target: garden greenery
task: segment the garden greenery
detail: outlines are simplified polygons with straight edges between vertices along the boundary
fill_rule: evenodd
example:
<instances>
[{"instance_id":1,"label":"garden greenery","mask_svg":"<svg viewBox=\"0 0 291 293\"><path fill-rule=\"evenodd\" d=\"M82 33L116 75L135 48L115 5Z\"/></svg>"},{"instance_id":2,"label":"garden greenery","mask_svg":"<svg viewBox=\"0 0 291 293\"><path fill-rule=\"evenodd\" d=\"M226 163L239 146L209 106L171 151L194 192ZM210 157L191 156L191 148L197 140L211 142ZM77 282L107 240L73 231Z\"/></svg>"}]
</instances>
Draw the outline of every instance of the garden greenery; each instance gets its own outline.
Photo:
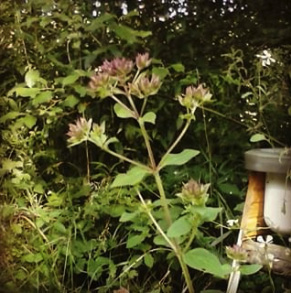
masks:
<instances>
[{"instance_id":1,"label":"garden greenery","mask_svg":"<svg viewBox=\"0 0 291 293\"><path fill-rule=\"evenodd\" d=\"M0 120L1 134L0 253L0 292L186 292L225 291L226 281L232 270L231 259L245 260L245 252L232 245L236 240L238 225L227 226L227 222L236 223L241 215L247 182L246 173L243 166L243 152L254 146L288 146L291 138L285 134L290 130L290 74L287 46L253 50L252 55L239 48L228 47L218 59L215 70L208 65L208 59L214 60L208 45L204 56L189 49L189 43L181 49L182 54L172 54L165 43L153 42L164 28L154 29L158 22L148 23L147 10L133 10L120 15L110 3L101 5L99 12L95 5L79 1L2 1L0 31L1 116ZM276 287L282 280L260 270L261 266L244 264L240 267L245 276L241 282L241 289ZM176 16L174 28L169 28L168 41L183 35L184 20Z\"/></svg>"}]
</instances>

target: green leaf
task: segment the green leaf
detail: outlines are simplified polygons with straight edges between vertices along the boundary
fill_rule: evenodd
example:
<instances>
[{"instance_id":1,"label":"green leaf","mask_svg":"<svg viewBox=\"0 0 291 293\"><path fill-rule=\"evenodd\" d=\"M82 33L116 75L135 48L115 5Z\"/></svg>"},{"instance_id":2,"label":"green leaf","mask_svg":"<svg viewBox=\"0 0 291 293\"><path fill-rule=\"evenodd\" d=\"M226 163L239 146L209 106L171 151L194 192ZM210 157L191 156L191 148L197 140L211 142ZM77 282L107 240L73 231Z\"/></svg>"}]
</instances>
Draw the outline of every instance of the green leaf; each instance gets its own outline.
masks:
<instances>
[{"instance_id":1,"label":"green leaf","mask_svg":"<svg viewBox=\"0 0 291 293\"><path fill-rule=\"evenodd\" d=\"M25 255L22 257L22 261L28 262L31 263L37 263L41 261L42 259L43 261L43 258L41 254L42 253L38 253L34 254L30 253L30 254Z\"/></svg>"},{"instance_id":2,"label":"green leaf","mask_svg":"<svg viewBox=\"0 0 291 293\"><path fill-rule=\"evenodd\" d=\"M55 230L62 234L66 234L67 230L65 226L60 222L55 222L53 226Z\"/></svg>"},{"instance_id":3,"label":"green leaf","mask_svg":"<svg viewBox=\"0 0 291 293\"><path fill-rule=\"evenodd\" d=\"M140 235L129 235L128 240L127 238L126 248L132 248L142 243L143 241L146 237L146 236L142 234Z\"/></svg>"},{"instance_id":4,"label":"green leaf","mask_svg":"<svg viewBox=\"0 0 291 293\"><path fill-rule=\"evenodd\" d=\"M169 247L169 245L167 241L162 237L164 236L158 235L154 237L153 241L155 245L160 246L164 246Z\"/></svg>"},{"instance_id":5,"label":"green leaf","mask_svg":"<svg viewBox=\"0 0 291 293\"><path fill-rule=\"evenodd\" d=\"M33 87L40 78L40 74L39 71L35 70L30 70L26 73L25 77L25 81L28 87L31 88Z\"/></svg>"},{"instance_id":6,"label":"green leaf","mask_svg":"<svg viewBox=\"0 0 291 293\"><path fill-rule=\"evenodd\" d=\"M134 117L132 113L132 112L127 109L123 107L118 103L117 102L114 106L114 111L116 115L120 118L132 118Z\"/></svg>"},{"instance_id":7,"label":"green leaf","mask_svg":"<svg viewBox=\"0 0 291 293\"><path fill-rule=\"evenodd\" d=\"M35 98L35 97L39 92L40 94L41 89L37 88L26 88L20 87L15 89L15 92L17 96L28 97Z\"/></svg>"},{"instance_id":8,"label":"green leaf","mask_svg":"<svg viewBox=\"0 0 291 293\"><path fill-rule=\"evenodd\" d=\"M22 226L19 224L13 223L15 224L11 224L11 230L16 234L21 234L22 232Z\"/></svg>"},{"instance_id":9,"label":"green leaf","mask_svg":"<svg viewBox=\"0 0 291 293\"><path fill-rule=\"evenodd\" d=\"M136 218L137 215L139 215L139 212L137 211L132 213L124 212L120 218L121 219L118 221L123 222L131 221Z\"/></svg>"},{"instance_id":10,"label":"green leaf","mask_svg":"<svg viewBox=\"0 0 291 293\"><path fill-rule=\"evenodd\" d=\"M155 124L156 118L156 114L153 112L149 112L145 114L142 118L143 122L147 122L150 123Z\"/></svg>"},{"instance_id":11,"label":"green leaf","mask_svg":"<svg viewBox=\"0 0 291 293\"><path fill-rule=\"evenodd\" d=\"M77 81L80 75L76 73L71 73L73 74L69 75L62 80L62 85L65 86L72 84Z\"/></svg>"},{"instance_id":12,"label":"green leaf","mask_svg":"<svg viewBox=\"0 0 291 293\"><path fill-rule=\"evenodd\" d=\"M172 68L177 72L184 72L185 70L185 69L184 65L180 63L177 63L170 66Z\"/></svg>"},{"instance_id":13,"label":"green leaf","mask_svg":"<svg viewBox=\"0 0 291 293\"><path fill-rule=\"evenodd\" d=\"M169 228L167 232L167 236L170 237L174 238L175 237L179 237L186 234L190 231L191 231L192 226L191 225L187 218L187 216L183 216L185 217L182 217L173 222L171 226Z\"/></svg>"},{"instance_id":14,"label":"green leaf","mask_svg":"<svg viewBox=\"0 0 291 293\"><path fill-rule=\"evenodd\" d=\"M211 222L215 220L218 215L222 210L222 208L218 207L217 208L211 207L207 207L193 206L192 208L191 206L191 211L195 216L195 214L199 214L201 217L203 221Z\"/></svg>"},{"instance_id":15,"label":"green leaf","mask_svg":"<svg viewBox=\"0 0 291 293\"><path fill-rule=\"evenodd\" d=\"M21 115L21 113L16 111L12 111L8 113L0 118L0 123L4 123L8 120L10 120L14 119L20 115Z\"/></svg>"},{"instance_id":16,"label":"green leaf","mask_svg":"<svg viewBox=\"0 0 291 293\"><path fill-rule=\"evenodd\" d=\"M263 140L267 141L267 137L266 139L265 135L261 134L255 134L250 138L250 142L254 142L265 141Z\"/></svg>"},{"instance_id":17,"label":"green leaf","mask_svg":"<svg viewBox=\"0 0 291 293\"><path fill-rule=\"evenodd\" d=\"M199 154L200 152L196 150L192 149L186 149L181 152L182 153L174 154L169 154L165 157L164 157L160 163L160 167L162 168L166 166L173 165L182 165L186 163L193 158Z\"/></svg>"},{"instance_id":18,"label":"green leaf","mask_svg":"<svg viewBox=\"0 0 291 293\"><path fill-rule=\"evenodd\" d=\"M100 28L104 28L106 22L113 20L113 19L117 17L112 14L106 13L104 13L93 20L89 26L87 26L85 30L88 31L92 32L98 30Z\"/></svg>"},{"instance_id":19,"label":"green leaf","mask_svg":"<svg viewBox=\"0 0 291 293\"><path fill-rule=\"evenodd\" d=\"M43 92L42 92L35 97L32 102L32 105L37 106L40 104L46 103L50 101L52 99L53 95L54 94L50 91L45 91Z\"/></svg>"},{"instance_id":20,"label":"green leaf","mask_svg":"<svg viewBox=\"0 0 291 293\"><path fill-rule=\"evenodd\" d=\"M143 168L136 166L132 168L126 173L117 175L111 186L112 188L116 187L129 186L133 186L141 182L146 175L150 173L149 172Z\"/></svg>"},{"instance_id":21,"label":"green leaf","mask_svg":"<svg viewBox=\"0 0 291 293\"><path fill-rule=\"evenodd\" d=\"M113 24L109 26L116 35L130 44L132 44L138 41L138 38L145 38L151 35L152 34L150 31L136 30L135 30L128 26L119 24Z\"/></svg>"},{"instance_id":22,"label":"green leaf","mask_svg":"<svg viewBox=\"0 0 291 293\"><path fill-rule=\"evenodd\" d=\"M158 76L161 80L165 78L168 74L169 76L169 70L167 68L161 67L155 67L154 69L153 67L152 73Z\"/></svg>"},{"instance_id":23,"label":"green leaf","mask_svg":"<svg viewBox=\"0 0 291 293\"><path fill-rule=\"evenodd\" d=\"M183 257L186 264L192 268L208 273L221 278L225 278L230 274L232 269L230 265L226 264L222 265L219 260L218 257L209 251L203 248L196 248L187 252Z\"/></svg>"},{"instance_id":24,"label":"green leaf","mask_svg":"<svg viewBox=\"0 0 291 293\"><path fill-rule=\"evenodd\" d=\"M3 158L1 164L2 162L2 166L1 171L7 172L11 172L13 169L18 168L22 168L23 166L23 162L21 161L12 161L12 160L7 158Z\"/></svg>"},{"instance_id":25,"label":"green leaf","mask_svg":"<svg viewBox=\"0 0 291 293\"><path fill-rule=\"evenodd\" d=\"M257 273L263 266L259 264L251 264L249 265L241 265L239 269L242 274L245 275L249 275Z\"/></svg>"},{"instance_id":26,"label":"green leaf","mask_svg":"<svg viewBox=\"0 0 291 293\"><path fill-rule=\"evenodd\" d=\"M152 268L154 263L154 259L152 255L150 253L146 253L144 257L144 262L147 267Z\"/></svg>"},{"instance_id":27,"label":"green leaf","mask_svg":"<svg viewBox=\"0 0 291 293\"><path fill-rule=\"evenodd\" d=\"M77 85L74 86L74 90L78 93L80 97L84 97L85 96L87 92L87 88L83 86L77 84Z\"/></svg>"},{"instance_id":28,"label":"green leaf","mask_svg":"<svg viewBox=\"0 0 291 293\"><path fill-rule=\"evenodd\" d=\"M71 95L67 96L67 97L63 103L63 106L73 108L79 103L79 99L73 95Z\"/></svg>"},{"instance_id":29,"label":"green leaf","mask_svg":"<svg viewBox=\"0 0 291 293\"><path fill-rule=\"evenodd\" d=\"M37 120L37 118L31 115L26 115L26 116L22 118L23 123L30 129L36 124Z\"/></svg>"}]
</instances>

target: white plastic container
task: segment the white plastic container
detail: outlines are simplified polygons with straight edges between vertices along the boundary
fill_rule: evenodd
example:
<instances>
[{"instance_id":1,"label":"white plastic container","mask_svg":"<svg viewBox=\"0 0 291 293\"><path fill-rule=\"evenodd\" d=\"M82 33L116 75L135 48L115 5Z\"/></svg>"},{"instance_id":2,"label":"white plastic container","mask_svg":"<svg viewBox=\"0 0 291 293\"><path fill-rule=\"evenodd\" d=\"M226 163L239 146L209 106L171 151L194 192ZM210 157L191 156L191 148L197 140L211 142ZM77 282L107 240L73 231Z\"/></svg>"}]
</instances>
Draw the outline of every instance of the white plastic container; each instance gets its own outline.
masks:
<instances>
[{"instance_id":1,"label":"white plastic container","mask_svg":"<svg viewBox=\"0 0 291 293\"><path fill-rule=\"evenodd\" d=\"M251 150L245 153L245 163L246 169L266 173L265 189L264 196L264 219L267 226L275 232L282 234L291 235L291 182L290 178L291 158L291 151L288 152L283 149L276 148L278 149L257 149Z\"/></svg>"},{"instance_id":2,"label":"white plastic container","mask_svg":"<svg viewBox=\"0 0 291 293\"><path fill-rule=\"evenodd\" d=\"M266 177L264 199L264 219L266 224L274 231L283 234L291 234L291 186L290 179L286 178L286 174L271 173L267 173Z\"/></svg>"}]
</instances>

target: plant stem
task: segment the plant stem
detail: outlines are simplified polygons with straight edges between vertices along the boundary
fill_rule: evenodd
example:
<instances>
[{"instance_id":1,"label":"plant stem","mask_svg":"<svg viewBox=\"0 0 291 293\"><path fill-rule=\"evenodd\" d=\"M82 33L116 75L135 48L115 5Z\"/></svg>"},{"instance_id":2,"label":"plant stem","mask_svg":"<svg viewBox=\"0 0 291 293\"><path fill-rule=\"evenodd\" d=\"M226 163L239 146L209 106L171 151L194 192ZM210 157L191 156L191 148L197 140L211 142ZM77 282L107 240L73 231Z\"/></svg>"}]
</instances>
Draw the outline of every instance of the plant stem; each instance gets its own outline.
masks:
<instances>
[{"instance_id":1,"label":"plant stem","mask_svg":"<svg viewBox=\"0 0 291 293\"><path fill-rule=\"evenodd\" d=\"M175 254L177 254L177 250L176 247L168 237L157 222L156 220L150 211L145 202L139 190L136 190L139 197L143 205L144 206L149 217L152 221L158 231L169 245L173 250Z\"/></svg>"},{"instance_id":2,"label":"plant stem","mask_svg":"<svg viewBox=\"0 0 291 293\"><path fill-rule=\"evenodd\" d=\"M155 172L154 175L157 186L160 196L162 206L164 211L165 217L168 226L169 228L172 223L172 221L170 212L169 207L168 205L166 196L161 178L158 172Z\"/></svg>"},{"instance_id":3,"label":"plant stem","mask_svg":"<svg viewBox=\"0 0 291 293\"><path fill-rule=\"evenodd\" d=\"M133 117L137 119L138 119L138 113L136 113L133 111L122 102L114 95L109 96L115 101L122 107L127 110L127 111L131 113L132 117Z\"/></svg>"},{"instance_id":4,"label":"plant stem","mask_svg":"<svg viewBox=\"0 0 291 293\"><path fill-rule=\"evenodd\" d=\"M87 183L90 183L90 161L89 156L88 145L88 141L86 140L85 144L86 160L87 177Z\"/></svg>"},{"instance_id":5,"label":"plant stem","mask_svg":"<svg viewBox=\"0 0 291 293\"><path fill-rule=\"evenodd\" d=\"M146 96L143 101L142 107L140 112L140 116L142 116L144 112L147 102L148 98Z\"/></svg>"},{"instance_id":6,"label":"plant stem","mask_svg":"<svg viewBox=\"0 0 291 293\"><path fill-rule=\"evenodd\" d=\"M134 102L130 94L128 94L126 95L132 108L135 113L135 117L138 119L139 118L139 114L136 107Z\"/></svg>"},{"instance_id":7,"label":"plant stem","mask_svg":"<svg viewBox=\"0 0 291 293\"><path fill-rule=\"evenodd\" d=\"M191 119L188 119L184 126L184 127L177 138L169 148L166 153L165 153L160 161L158 168L158 170L159 170L161 163L166 156L172 152L172 151L180 141L183 137L188 129L191 123Z\"/></svg>"},{"instance_id":8,"label":"plant stem","mask_svg":"<svg viewBox=\"0 0 291 293\"><path fill-rule=\"evenodd\" d=\"M150 143L149 137L144 125L144 122L139 119L138 122L144 139L146 146L150 162L153 171L157 170L156 169L156 164L152 150Z\"/></svg>"},{"instance_id":9,"label":"plant stem","mask_svg":"<svg viewBox=\"0 0 291 293\"><path fill-rule=\"evenodd\" d=\"M112 155L113 156L114 156L131 164L142 168L148 170L146 171L152 172L152 169L149 167L143 164L128 158L125 156L119 154L113 151L108 148L103 148L103 150Z\"/></svg>"},{"instance_id":10,"label":"plant stem","mask_svg":"<svg viewBox=\"0 0 291 293\"><path fill-rule=\"evenodd\" d=\"M179 244L178 246L178 250L177 254L176 254L182 270L186 283L189 293L193 293L195 292L190 275L188 268L184 261L182 257L182 253Z\"/></svg>"},{"instance_id":11,"label":"plant stem","mask_svg":"<svg viewBox=\"0 0 291 293\"><path fill-rule=\"evenodd\" d=\"M137 193L143 205L144 206L149 217L152 221L158 231L173 250L180 264L186 283L189 293L194 293L194 290L192 282L188 268L183 259L183 254L181 249L179 245L175 239L174 238L172 242L161 228L147 206L139 190L137 190Z\"/></svg>"}]
</instances>

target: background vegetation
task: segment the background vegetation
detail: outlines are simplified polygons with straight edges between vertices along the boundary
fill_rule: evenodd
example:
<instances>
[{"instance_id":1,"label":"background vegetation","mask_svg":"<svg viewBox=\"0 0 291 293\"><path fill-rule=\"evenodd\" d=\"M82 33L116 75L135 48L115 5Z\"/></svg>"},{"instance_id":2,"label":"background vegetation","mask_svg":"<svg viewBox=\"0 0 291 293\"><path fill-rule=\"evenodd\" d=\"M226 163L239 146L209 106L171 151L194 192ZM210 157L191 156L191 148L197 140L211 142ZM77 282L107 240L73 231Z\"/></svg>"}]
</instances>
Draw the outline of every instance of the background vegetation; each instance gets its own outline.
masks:
<instances>
[{"instance_id":1,"label":"background vegetation","mask_svg":"<svg viewBox=\"0 0 291 293\"><path fill-rule=\"evenodd\" d=\"M5 292L112 292L124 289L134 292L182 292L184 285L179 267L170 254L156 240L149 219L144 215L132 221L123 215L141 209L141 203L131 188L110 189L110 185L118 173L127 171L127 165L87 143L68 149L67 142L68 125L80 117L91 118L96 122L105 121L108 134L118 137L121 143L115 146L118 152L133 155L140 160L144 159L145 149L139 129L131 120L120 119L114 115L113 105L110 101L97 99L88 91L88 83L94 71L104 60L119 57L134 59L137 54L148 52L153 59L153 69L164 81L157 98L149 100L150 109L157 115L156 125L148 127L156 157L162 156L181 128L181 109L174 98L189 86L205 83L212 94L213 102L196 111L196 119L175 151L179 152L186 148L199 150L201 154L183 166L170 166L162 172L165 189L171 200L181 190L182 184L192 178L203 183L210 183L208 206L223 208L215 220L201 224L191 246L205 248L217 256L222 263L230 263L225 254L225 246L235 243L237 231L226 227L226 220L240 218L247 184L247 175L243 165L243 152L254 147L289 147L291 142L290 129L291 28L290 21L291 5L289 1L217 1L188 0L182 1L90 1L68 0L48 1L40 0L14 1L2 0L0 4L0 102L1 156L0 233L0 291ZM256 275L243 277L240 286L241 292L260 292L284 292L283 278L260 271ZM225 292L227 280L192 268L190 273L197 292ZM157 199L153 182L149 180L142 187L148 199ZM257 56L267 49L276 61L264 67L261 59ZM143 235L132 243L132 234Z\"/></svg>"}]
</instances>

